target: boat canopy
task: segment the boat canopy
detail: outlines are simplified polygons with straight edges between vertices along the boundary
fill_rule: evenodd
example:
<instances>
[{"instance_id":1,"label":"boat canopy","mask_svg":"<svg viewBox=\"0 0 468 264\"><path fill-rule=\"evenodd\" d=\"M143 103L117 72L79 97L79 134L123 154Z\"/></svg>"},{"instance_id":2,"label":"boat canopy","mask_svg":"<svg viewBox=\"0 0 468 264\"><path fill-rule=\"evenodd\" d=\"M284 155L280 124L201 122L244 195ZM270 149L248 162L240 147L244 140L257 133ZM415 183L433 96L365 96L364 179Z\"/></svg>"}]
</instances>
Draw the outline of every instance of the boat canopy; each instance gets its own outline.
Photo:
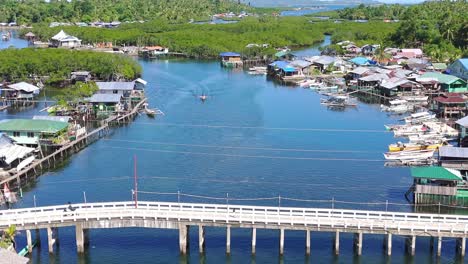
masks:
<instances>
[{"instance_id":1,"label":"boat canopy","mask_svg":"<svg viewBox=\"0 0 468 264\"><path fill-rule=\"evenodd\" d=\"M438 180L455 181L461 181L462 177L459 171L442 167L437 166L433 166L431 167L417 167L411 168L411 173L413 177L414 178Z\"/></svg>"}]
</instances>

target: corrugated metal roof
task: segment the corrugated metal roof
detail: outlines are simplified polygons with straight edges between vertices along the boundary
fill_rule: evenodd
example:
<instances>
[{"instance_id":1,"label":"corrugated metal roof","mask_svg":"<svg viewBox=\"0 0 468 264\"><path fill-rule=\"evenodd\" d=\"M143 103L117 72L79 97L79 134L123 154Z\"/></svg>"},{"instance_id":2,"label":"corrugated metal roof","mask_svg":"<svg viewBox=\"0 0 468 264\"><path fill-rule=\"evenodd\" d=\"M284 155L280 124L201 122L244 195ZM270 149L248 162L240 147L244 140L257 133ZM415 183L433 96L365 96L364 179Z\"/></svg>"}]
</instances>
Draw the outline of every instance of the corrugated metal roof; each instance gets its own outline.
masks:
<instances>
[{"instance_id":1,"label":"corrugated metal roof","mask_svg":"<svg viewBox=\"0 0 468 264\"><path fill-rule=\"evenodd\" d=\"M239 53L231 52L224 52L219 54L221 55L219 56L224 57L240 57L240 54Z\"/></svg>"},{"instance_id":2,"label":"corrugated metal roof","mask_svg":"<svg viewBox=\"0 0 468 264\"><path fill-rule=\"evenodd\" d=\"M468 70L468 58L462 58L458 60L460 61L460 62L465 69L466 70Z\"/></svg>"},{"instance_id":3,"label":"corrugated metal roof","mask_svg":"<svg viewBox=\"0 0 468 264\"><path fill-rule=\"evenodd\" d=\"M68 123L71 118L70 116L33 116L32 120L48 120L55 121L66 122Z\"/></svg>"},{"instance_id":4,"label":"corrugated metal roof","mask_svg":"<svg viewBox=\"0 0 468 264\"><path fill-rule=\"evenodd\" d=\"M99 90L125 90L129 91L134 89L135 83L136 82L96 82L97 87L98 85Z\"/></svg>"},{"instance_id":5,"label":"corrugated metal roof","mask_svg":"<svg viewBox=\"0 0 468 264\"><path fill-rule=\"evenodd\" d=\"M28 258L21 256L20 256L14 252L12 252L2 248L0 248L0 261L1 263L16 264L25 264L29 262L29 258Z\"/></svg>"},{"instance_id":6,"label":"corrugated metal roof","mask_svg":"<svg viewBox=\"0 0 468 264\"><path fill-rule=\"evenodd\" d=\"M361 75L369 71L370 71L370 69L366 67L358 67L349 72L352 73L356 74Z\"/></svg>"},{"instance_id":7,"label":"corrugated metal roof","mask_svg":"<svg viewBox=\"0 0 468 264\"><path fill-rule=\"evenodd\" d=\"M374 74L360 78L359 79L359 80L364 81L370 82L373 81L381 81L389 79L388 75L384 74Z\"/></svg>"},{"instance_id":8,"label":"corrugated metal roof","mask_svg":"<svg viewBox=\"0 0 468 264\"><path fill-rule=\"evenodd\" d=\"M335 57L327 56L319 56L321 57L313 62L316 63L324 65L328 65L335 62L336 58Z\"/></svg>"},{"instance_id":9,"label":"corrugated metal roof","mask_svg":"<svg viewBox=\"0 0 468 264\"><path fill-rule=\"evenodd\" d=\"M439 148L439 155L440 157L457 158L468 158L468 148L455 147L447 146L443 146Z\"/></svg>"},{"instance_id":10,"label":"corrugated metal roof","mask_svg":"<svg viewBox=\"0 0 468 264\"><path fill-rule=\"evenodd\" d=\"M459 171L445 168L443 167L434 166L430 167L417 167L411 168L411 173L414 178L423 178L436 180L440 180L457 181L462 180L462 177Z\"/></svg>"},{"instance_id":11,"label":"corrugated metal roof","mask_svg":"<svg viewBox=\"0 0 468 264\"><path fill-rule=\"evenodd\" d=\"M119 94L94 94L89 100L89 102L94 103L119 103L121 99L121 95Z\"/></svg>"},{"instance_id":12,"label":"corrugated metal roof","mask_svg":"<svg viewBox=\"0 0 468 264\"><path fill-rule=\"evenodd\" d=\"M68 127L68 123L64 122L45 120L21 119L11 119L0 122L0 131L7 132L5 131L13 132L11 131L26 132L52 133L55 133L65 129Z\"/></svg>"},{"instance_id":13,"label":"corrugated metal roof","mask_svg":"<svg viewBox=\"0 0 468 264\"><path fill-rule=\"evenodd\" d=\"M468 128L468 116L465 117L460 119L456 121L456 123L466 128Z\"/></svg>"},{"instance_id":14,"label":"corrugated metal roof","mask_svg":"<svg viewBox=\"0 0 468 264\"><path fill-rule=\"evenodd\" d=\"M8 85L6 86L12 89L19 91L32 92L40 90L40 88L38 87L25 82L19 82L21 83L17 83Z\"/></svg>"},{"instance_id":15,"label":"corrugated metal roof","mask_svg":"<svg viewBox=\"0 0 468 264\"><path fill-rule=\"evenodd\" d=\"M308 67L313 64L312 63L308 61L302 60L295 60L290 63L290 64L294 66L296 66L302 68Z\"/></svg>"},{"instance_id":16,"label":"corrugated metal roof","mask_svg":"<svg viewBox=\"0 0 468 264\"><path fill-rule=\"evenodd\" d=\"M1 148L0 149L0 158L5 158L5 163L10 164L14 161L18 159L23 158L34 151L36 149L17 145L12 144L12 145Z\"/></svg>"},{"instance_id":17,"label":"corrugated metal roof","mask_svg":"<svg viewBox=\"0 0 468 264\"><path fill-rule=\"evenodd\" d=\"M455 76L451 75L443 74L436 72L428 72L421 75L421 78L433 78L437 79L439 83L450 84L461 79Z\"/></svg>"}]
</instances>

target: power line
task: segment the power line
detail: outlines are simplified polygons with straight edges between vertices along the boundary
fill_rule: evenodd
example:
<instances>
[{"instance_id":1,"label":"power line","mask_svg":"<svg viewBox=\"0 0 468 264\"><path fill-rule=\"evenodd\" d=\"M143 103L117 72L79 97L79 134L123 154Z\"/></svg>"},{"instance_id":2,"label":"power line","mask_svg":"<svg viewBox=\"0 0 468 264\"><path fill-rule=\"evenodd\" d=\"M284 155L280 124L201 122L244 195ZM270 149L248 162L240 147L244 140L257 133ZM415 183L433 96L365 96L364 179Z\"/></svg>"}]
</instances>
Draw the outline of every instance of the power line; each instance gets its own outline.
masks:
<instances>
[{"instance_id":1,"label":"power line","mask_svg":"<svg viewBox=\"0 0 468 264\"><path fill-rule=\"evenodd\" d=\"M109 139L103 139L103 141L124 142L128 143L149 144L159 145L178 146L194 147L209 148L214 148L235 149L256 150L279 151L302 152L312 152L335 153L381 153L376 151L374 152L369 151L347 150L338 150L316 149L305 149L283 148L279 148L257 147L233 146L213 145L198 144L176 143L167 142L149 141L131 140Z\"/></svg>"},{"instance_id":2,"label":"power line","mask_svg":"<svg viewBox=\"0 0 468 264\"><path fill-rule=\"evenodd\" d=\"M316 157L318 158L308 157L296 157L278 156L256 155L227 154L223 153L210 153L202 152L182 151L162 150L158 150L142 148L117 147L113 146L105 146L105 148L120 149L126 150L143 151L153 152L168 153L181 154L194 155L217 156L231 157L246 158L252 158L273 159L296 160L307 160L330 161L346 161L369 162L382 162L386 160L372 159L367 159L345 158L324 158Z\"/></svg>"},{"instance_id":3,"label":"power line","mask_svg":"<svg viewBox=\"0 0 468 264\"><path fill-rule=\"evenodd\" d=\"M371 133L391 133L391 131L382 130L362 129L344 129L322 128L298 128L276 127L250 126L244 126L222 125L193 124L171 123L161 123L139 122L134 122L135 125L141 125L164 126L184 127L197 128L202 128L225 129L251 129L268 130L291 131L297 131L320 132L348 132Z\"/></svg>"}]
</instances>

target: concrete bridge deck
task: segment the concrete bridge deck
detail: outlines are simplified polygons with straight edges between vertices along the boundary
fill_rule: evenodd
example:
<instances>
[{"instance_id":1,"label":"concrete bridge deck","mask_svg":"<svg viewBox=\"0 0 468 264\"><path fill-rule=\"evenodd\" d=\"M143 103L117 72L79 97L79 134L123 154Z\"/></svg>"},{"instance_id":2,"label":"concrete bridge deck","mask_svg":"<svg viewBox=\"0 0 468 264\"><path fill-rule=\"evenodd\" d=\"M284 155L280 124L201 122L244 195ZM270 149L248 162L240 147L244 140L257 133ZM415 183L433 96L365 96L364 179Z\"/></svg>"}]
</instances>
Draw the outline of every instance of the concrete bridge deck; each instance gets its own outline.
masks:
<instances>
[{"instance_id":1,"label":"concrete bridge deck","mask_svg":"<svg viewBox=\"0 0 468 264\"><path fill-rule=\"evenodd\" d=\"M181 253L186 253L188 227L197 225L200 230L200 241L204 242L203 227L208 226L223 227L227 229L227 247L230 246L230 228L235 227L252 229L252 251L254 252L256 229L275 229L280 231L280 254L283 250L285 230L303 230L307 232L306 247L310 253L310 232L336 232L335 250L339 249L339 232L356 233L356 244L361 255L363 234L382 234L387 236L387 248L391 253L391 235L398 235L407 236L410 240L410 252L414 253L416 237L424 236L438 238L438 252L440 256L440 249L443 237L459 238L459 245L463 256L465 251L465 242L468 235L468 216L461 215L427 214L374 211L313 208L253 206L217 204L181 203L161 202L129 201L121 202L73 204L74 211L65 211L68 205L6 210L0 211L0 228L5 228L15 224L18 230L49 229L70 226L76 226L78 252L84 250L84 239L83 230L98 228L124 228L131 227L179 229L179 238Z\"/></svg>"}]
</instances>

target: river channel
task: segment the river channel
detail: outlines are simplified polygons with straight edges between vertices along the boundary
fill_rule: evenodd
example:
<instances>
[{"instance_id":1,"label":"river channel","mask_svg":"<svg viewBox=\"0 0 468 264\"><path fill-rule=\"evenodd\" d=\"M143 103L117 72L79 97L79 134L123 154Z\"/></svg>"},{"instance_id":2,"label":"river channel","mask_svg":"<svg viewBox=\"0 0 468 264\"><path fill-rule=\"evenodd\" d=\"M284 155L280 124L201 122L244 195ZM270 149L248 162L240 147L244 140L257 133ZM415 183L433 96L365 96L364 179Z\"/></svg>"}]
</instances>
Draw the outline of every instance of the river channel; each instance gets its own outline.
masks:
<instances>
[{"instance_id":1,"label":"river channel","mask_svg":"<svg viewBox=\"0 0 468 264\"><path fill-rule=\"evenodd\" d=\"M263 76L251 76L242 71L222 69L217 61L207 62L188 60L141 60L143 79L148 81L146 92L151 106L160 108L165 114L154 119L141 115L132 123L116 129L107 137L93 144L69 159L61 168L42 175L23 195L16 207L39 206L83 202L85 193L88 202L130 200L133 186L133 155L137 156L139 190L147 192L139 195L140 200L178 201L177 195L162 195L157 193L179 193L206 196L202 198L182 195L178 198L183 202L223 202L236 203L234 198L247 198L282 197L280 206L307 206L385 210L388 201L388 210L413 211L403 196L412 183L409 168L385 168L382 153L386 151L387 145L396 141L391 133L386 133L383 124L394 123L401 117L387 115L376 105L359 103L357 108L334 112L320 104L320 95L308 89L282 86L268 80ZM253 258L250 253L250 230L232 229L231 256L225 257L225 230L212 228L206 230L206 256L200 257L198 253L198 234L196 228L190 231L190 252L186 258L178 257L178 230L134 229L115 229L91 230L89 247L85 256L77 256L73 228L64 228L59 231L60 246L54 255L48 255L46 246L32 252L33 263L276 263L437 263L429 249L429 239L418 238L416 256L412 258L405 256L404 237L394 237L392 257L386 257L382 248L383 236L365 236L362 257L354 257L351 234L342 234L340 256L334 256L332 249L332 233L312 233L311 257L304 257L304 232L286 232L284 257L278 258L278 232L257 230L257 254ZM5 111L0 114L1 118L31 117L45 106L39 103L36 107L19 112ZM454 241L448 240L443 244L442 263L455 261ZM278 198L268 200L242 201L246 204L278 206ZM13 39L8 43L1 43L2 49L11 45L26 47L25 41ZM316 47L301 51L301 55L316 55L319 51ZM19 233L18 244L21 249L26 243L25 233ZM286 198L306 200L332 200L337 202L302 202ZM203 104L197 97L204 92L209 99ZM233 200L214 200L206 197L228 197ZM43 246L47 244L45 231L41 236Z\"/></svg>"}]
</instances>

